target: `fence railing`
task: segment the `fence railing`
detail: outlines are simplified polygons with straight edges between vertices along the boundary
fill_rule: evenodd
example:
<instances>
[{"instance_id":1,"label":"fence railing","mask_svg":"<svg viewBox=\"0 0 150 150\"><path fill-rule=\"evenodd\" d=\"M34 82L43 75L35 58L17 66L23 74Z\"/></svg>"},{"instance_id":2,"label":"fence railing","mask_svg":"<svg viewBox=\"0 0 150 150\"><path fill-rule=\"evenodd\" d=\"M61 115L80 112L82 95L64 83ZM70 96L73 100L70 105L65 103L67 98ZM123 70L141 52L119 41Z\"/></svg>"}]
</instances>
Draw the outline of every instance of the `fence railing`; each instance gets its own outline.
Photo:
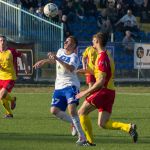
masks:
<instances>
[{"instance_id":1,"label":"fence railing","mask_svg":"<svg viewBox=\"0 0 150 150\"><path fill-rule=\"evenodd\" d=\"M21 5L17 5L8 1L0 0L0 34L2 34L8 37L8 39L13 40L13 41L22 43L26 42L31 42L34 44L35 60L41 59L39 58L43 56L49 51L55 51L59 48L63 46L63 25L62 23L58 23L51 20L48 20L45 18L38 17L37 15L29 13L29 11L21 8ZM37 74L37 81L39 77L37 72Z\"/></svg>"}]
</instances>

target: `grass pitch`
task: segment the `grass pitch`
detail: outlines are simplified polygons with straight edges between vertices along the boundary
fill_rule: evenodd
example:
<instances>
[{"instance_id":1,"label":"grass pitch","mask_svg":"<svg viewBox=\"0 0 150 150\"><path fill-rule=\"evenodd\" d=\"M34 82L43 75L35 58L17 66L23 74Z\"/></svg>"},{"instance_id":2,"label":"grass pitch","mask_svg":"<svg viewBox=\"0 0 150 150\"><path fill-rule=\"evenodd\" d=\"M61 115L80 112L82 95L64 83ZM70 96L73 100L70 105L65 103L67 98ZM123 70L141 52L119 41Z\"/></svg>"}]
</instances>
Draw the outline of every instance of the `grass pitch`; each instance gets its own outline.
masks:
<instances>
[{"instance_id":1,"label":"grass pitch","mask_svg":"<svg viewBox=\"0 0 150 150\"><path fill-rule=\"evenodd\" d=\"M49 109L53 87L49 88L15 88L12 94L17 96L17 106L13 113L14 113L14 119L2 119L4 112L1 105L0 110L0 150L71 150L84 149L107 150L150 150L150 129L149 125L150 121L150 99L149 88L131 88L117 88L117 94L116 99L113 110L112 117L113 120L117 120L123 122L131 122L137 124L139 136L139 140L137 144L133 144L129 135L126 133L119 131L115 131L109 130L99 129L97 125L97 111L93 112L91 115L93 126L96 147L80 147L76 146L75 142L77 139L77 137L72 137L70 131L70 125L54 117L49 113ZM82 104L83 99L81 99Z\"/></svg>"}]
</instances>

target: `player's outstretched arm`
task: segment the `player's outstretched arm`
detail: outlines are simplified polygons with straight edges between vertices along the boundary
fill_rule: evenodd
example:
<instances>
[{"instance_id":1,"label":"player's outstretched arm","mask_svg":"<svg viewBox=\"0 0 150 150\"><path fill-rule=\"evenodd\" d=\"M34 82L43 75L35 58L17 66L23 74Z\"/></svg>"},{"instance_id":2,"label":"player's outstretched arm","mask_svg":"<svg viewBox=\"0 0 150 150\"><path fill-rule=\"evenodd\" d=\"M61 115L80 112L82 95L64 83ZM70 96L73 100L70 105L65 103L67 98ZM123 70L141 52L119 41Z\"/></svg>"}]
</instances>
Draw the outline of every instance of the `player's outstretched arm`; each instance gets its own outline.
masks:
<instances>
[{"instance_id":1,"label":"player's outstretched arm","mask_svg":"<svg viewBox=\"0 0 150 150\"><path fill-rule=\"evenodd\" d=\"M41 68L44 64L49 63L50 63L50 59L45 59L41 60L37 62L33 65L33 68L38 69L36 68Z\"/></svg>"}]
</instances>

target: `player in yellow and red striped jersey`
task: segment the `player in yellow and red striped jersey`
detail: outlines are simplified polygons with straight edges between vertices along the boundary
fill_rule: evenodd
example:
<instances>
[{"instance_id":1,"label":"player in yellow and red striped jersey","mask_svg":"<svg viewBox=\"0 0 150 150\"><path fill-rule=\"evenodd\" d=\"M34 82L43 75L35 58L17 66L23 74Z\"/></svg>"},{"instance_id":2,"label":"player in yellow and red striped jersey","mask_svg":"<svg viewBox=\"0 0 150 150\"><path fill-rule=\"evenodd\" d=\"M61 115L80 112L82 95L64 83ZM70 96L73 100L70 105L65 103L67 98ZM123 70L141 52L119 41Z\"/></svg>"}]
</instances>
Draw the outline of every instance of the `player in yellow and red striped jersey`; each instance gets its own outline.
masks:
<instances>
[{"instance_id":1,"label":"player in yellow and red striped jersey","mask_svg":"<svg viewBox=\"0 0 150 150\"><path fill-rule=\"evenodd\" d=\"M11 101L11 107L13 110L13 106L12 104L14 103L15 99L14 99L7 93L10 93L13 87L14 87L15 81L17 78L16 74L17 72L17 68L16 64L17 60L17 57L21 57L23 61L25 64L25 70L27 74L29 70L28 71L27 61L25 57L22 53L18 52L14 49L11 49L7 47L7 41L5 36L1 35L0 36L0 99L6 111L5 119L6 118L12 118L13 116L9 105L9 101Z\"/></svg>"},{"instance_id":2,"label":"player in yellow and red striped jersey","mask_svg":"<svg viewBox=\"0 0 150 150\"><path fill-rule=\"evenodd\" d=\"M112 58L105 48L105 46L107 42L107 36L103 33L98 33L93 36L93 46L97 49L98 53L97 59L95 63L94 76L95 74L96 81L93 85L93 86L83 91L76 95L76 98L80 98L84 96L87 96L84 102L81 106L79 110L80 120L82 127L87 139L92 147L93 145L93 137L92 126L91 121L88 115L90 113L96 109L98 109L99 114L98 115L98 123L99 127L101 127L105 129L109 129L120 130L124 131L130 134L133 140L133 142L137 142L138 136L136 129L136 124L117 122L110 119L110 118L115 97L114 77L115 67L114 62Z\"/></svg>"},{"instance_id":3,"label":"player in yellow and red striped jersey","mask_svg":"<svg viewBox=\"0 0 150 150\"><path fill-rule=\"evenodd\" d=\"M89 86L90 87L94 84L96 80L93 74L90 73L90 71L94 70L95 62L95 61L97 57L97 52L93 46L88 46L85 50L82 55L82 60L83 70L89 70L89 73L85 73L86 78L86 82Z\"/></svg>"}]
</instances>

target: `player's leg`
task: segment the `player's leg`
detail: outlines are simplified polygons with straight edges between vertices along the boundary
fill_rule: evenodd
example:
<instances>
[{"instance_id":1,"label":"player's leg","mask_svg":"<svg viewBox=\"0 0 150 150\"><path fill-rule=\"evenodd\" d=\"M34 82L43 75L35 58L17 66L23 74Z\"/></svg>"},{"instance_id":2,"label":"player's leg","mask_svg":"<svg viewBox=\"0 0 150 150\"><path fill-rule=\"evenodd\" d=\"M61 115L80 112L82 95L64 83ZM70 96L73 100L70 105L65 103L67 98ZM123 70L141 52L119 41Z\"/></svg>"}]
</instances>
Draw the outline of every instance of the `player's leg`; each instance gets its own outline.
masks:
<instances>
[{"instance_id":1,"label":"player's leg","mask_svg":"<svg viewBox=\"0 0 150 150\"><path fill-rule=\"evenodd\" d=\"M86 142L86 138L82 129L79 118L77 111L77 106L79 103L79 99L76 99L75 95L76 97L76 95L79 91L77 87L73 86L68 86L70 87L65 88L64 92L66 99L66 101L68 105L68 112L70 115L73 123L77 131L79 139L78 140L76 143L79 145L84 145Z\"/></svg>"},{"instance_id":2,"label":"player's leg","mask_svg":"<svg viewBox=\"0 0 150 150\"><path fill-rule=\"evenodd\" d=\"M88 142L92 144L93 144L94 140L93 142L93 136L92 125L91 120L88 114L96 109L95 106L92 105L85 100L81 106L78 112L80 117L80 122L83 130L86 136Z\"/></svg>"},{"instance_id":3,"label":"player's leg","mask_svg":"<svg viewBox=\"0 0 150 150\"><path fill-rule=\"evenodd\" d=\"M110 115L111 115L110 113L106 111L101 111L103 112L99 112L98 121L98 125L103 128L105 129L120 130L124 131L130 134L133 140L133 142L137 142L138 136L136 129L136 125L129 123L118 122L116 121L110 120Z\"/></svg>"},{"instance_id":4,"label":"player's leg","mask_svg":"<svg viewBox=\"0 0 150 150\"><path fill-rule=\"evenodd\" d=\"M79 145L82 145L86 143L86 138L83 131L80 123L79 116L78 116L76 107L77 107L76 103L70 103L72 104L68 104L68 111L71 117L73 123L76 129L78 134L78 138L79 138L77 142L75 142Z\"/></svg>"},{"instance_id":5,"label":"player's leg","mask_svg":"<svg viewBox=\"0 0 150 150\"><path fill-rule=\"evenodd\" d=\"M7 101L6 97L8 93L8 91L4 88L3 87L0 91L0 99L3 106L6 112L5 118L6 117L7 118L12 118L13 117L9 104L8 99ZM7 117L7 116L8 116L9 117Z\"/></svg>"},{"instance_id":6,"label":"player's leg","mask_svg":"<svg viewBox=\"0 0 150 150\"><path fill-rule=\"evenodd\" d=\"M61 90L55 90L53 96L51 105L50 112L58 118L62 120L70 123L72 128L72 133L71 131L72 136L75 136L77 134L76 130L74 126L71 118L65 111L67 107L67 104L66 99L63 95L62 97L63 91Z\"/></svg>"},{"instance_id":7,"label":"player's leg","mask_svg":"<svg viewBox=\"0 0 150 150\"><path fill-rule=\"evenodd\" d=\"M71 118L65 111L61 111L60 108L53 106L50 108L50 112L58 118L62 120L67 122L72 123L72 119Z\"/></svg>"},{"instance_id":8,"label":"player's leg","mask_svg":"<svg viewBox=\"0 0 150 150\"><path fill-rule=\"evenodd\" d=\"M11 105L11 108L12 110L15 109L16 105L16 97L15 96L13 97L8 93L6 97L7 100L10 101Z\"/></svg>"}]
</instances>

